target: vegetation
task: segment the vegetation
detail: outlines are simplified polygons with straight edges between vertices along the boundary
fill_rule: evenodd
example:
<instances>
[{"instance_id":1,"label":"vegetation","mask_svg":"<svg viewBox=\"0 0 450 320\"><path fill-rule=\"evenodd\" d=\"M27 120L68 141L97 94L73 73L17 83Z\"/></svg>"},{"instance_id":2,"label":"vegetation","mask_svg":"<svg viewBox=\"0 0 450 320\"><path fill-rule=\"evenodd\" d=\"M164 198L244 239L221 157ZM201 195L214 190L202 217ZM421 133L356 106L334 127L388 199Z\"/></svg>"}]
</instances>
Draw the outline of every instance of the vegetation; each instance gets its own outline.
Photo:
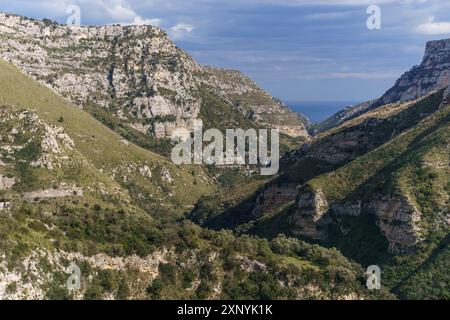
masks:
<instances>
[{"instance_id":1,"label":"vegetation","mask_svg":"<svg viewBox=\"0 0 450 320\"><path fill-rule=\"evenodd\" d=\"M212 189L207 175L197 167L176 167L163 157L139 147L131 142L123 144L123 138L94 119L86 112L74 107L5 63L0 62L0 101L2 116L1 137L9 137L13 128L17 129L13 140L2 140L1 145L7 145L15 150L11 155L0 151L0 160L7 165L0 167L0 175L17 178L11 189L1 191L0 198L12 204L7 214L0 213L0 252L10 271L20 270L26 258L36 259L40 277L50 274L53 278L42 285L46 299L71 299L76 296L65 288L67 276L64 270L71 261L80 266L83 275L82 294L85 299L128 298L148 299L177 298L313 298L320 292L320 298L341 298L352 293L365 298L373 296L364 287L364 276L360 267L331 250L286 238L280 238L271 242L260 238L247 236L237 237L230 232L206 230L186 220L181 214L190 209L200 196L206 196ZM155 271L147 271L127 265L119 268L102 268L86 259L99 259L98 253L125 261L134 255L143 259L151 259L155 255L165 255L165 263L157 264ZM53 128L60 127L74 140L75 149L67 147L57 138L60 151L55 153L41 146L49 134L45 123ZM76 194L60 197L24 199L22 193L43 190L58 190L65 186L76 186L83 189L83 195ZM32 162L41 159L46 154L55 164L53 170L40 166L31 166ZM146 163L151 169L151 179L138 173L138 168ZM232 188L232 182L240 177L231 171L229 181L224 176L221 184ZM255 177L247 180L249 191L264 182ZM114 121L92 107L101 121L114 126ZM343 275L351 275L346 279L350 286L328 286L340 282ZM20 284L9 284L7 290L21 292ZM38 276L32 273L22 273L23 282ZM302 290L300 284L315 286L314 292ZM35 113L42 122L29 122ZM69 253L80 253L76 258L69 258ZM384 291L377 296L392 297ZM172 179L171 183L165 177L168 173ZM287 279L295 279L293 285Z\"/></svg>"}]
</instances>

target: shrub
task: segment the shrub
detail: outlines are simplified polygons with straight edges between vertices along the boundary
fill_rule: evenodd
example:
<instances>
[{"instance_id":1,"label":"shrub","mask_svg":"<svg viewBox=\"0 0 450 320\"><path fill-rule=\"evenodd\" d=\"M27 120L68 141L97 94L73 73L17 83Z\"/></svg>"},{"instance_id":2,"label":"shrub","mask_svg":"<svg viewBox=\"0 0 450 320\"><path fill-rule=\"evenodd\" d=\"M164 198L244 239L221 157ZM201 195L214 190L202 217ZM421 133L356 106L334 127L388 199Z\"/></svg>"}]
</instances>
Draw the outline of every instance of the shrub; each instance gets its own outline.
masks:
<instances>
[{"instance_id":1,"label":"shrub","mask_svg":"<svg viewBox=\"0 0 450 320\"><path fill-rule=\"evenodd\" d=\"M161 293L164 286L163 281L159 278L157 278L152 281L152 282L147 288L146 290L149 295L152 299L158 299L161 297Z\"/></svg>"}]
</instances>

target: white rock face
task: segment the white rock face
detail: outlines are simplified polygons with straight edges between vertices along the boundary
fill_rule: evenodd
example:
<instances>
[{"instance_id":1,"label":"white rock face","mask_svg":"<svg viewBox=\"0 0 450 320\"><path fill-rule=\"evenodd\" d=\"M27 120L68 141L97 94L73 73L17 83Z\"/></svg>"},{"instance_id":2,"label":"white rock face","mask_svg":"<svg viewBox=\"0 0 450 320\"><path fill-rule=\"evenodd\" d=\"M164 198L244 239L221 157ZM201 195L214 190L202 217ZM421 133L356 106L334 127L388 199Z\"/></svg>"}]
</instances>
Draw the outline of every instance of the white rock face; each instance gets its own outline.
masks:
<instances>
[{"instance_id":1,"label":"white rock face","mask_svg":"<svg viewBox=\"0 0 450 320\"><path fill-rule=\"evenodd\" d=\"M420 231L419 223L421 220L421 213L406 197L394 196L384 196L371 202L370 206L375 212L378 218L378 223L381 230L389 242L389 250L394 253L405 251L414 246L420 239L419 235Z\"/></svg>"},{"instance_id":2,"label":"white rock face","mask_svg":"<svg viewBox=\"0 0 450 320\"><path fill-rule=\"evenodd\" d=\"M57 189L50 189L31 192L28 192L23 194L23 198L26 200L42 199L57 198L62 198L72 196L79 196L79 197L83 196L83 190L82 188L72 187L63 187L65 188Z\"/></svg>"},{"instance_id":3,"label":"white rock face","mask_svg":"<svg viewBox=\"0 0 450 320\"><path fill-rule=\"evenodd\" d=\"M15 179L14 177L10 178L0 175L0 191L3 190L7 190L12 188L12 187L15 183Z\"/></svg>"},{"instance_id":4,"label":"white rock face","mask_svg":"<svg viewBox=\"0 0 450 320\"><path fill-rule=\"evenodd\" d=\"M11 203L9 202L0 202L0 211L2 211L9 210L11 207Z\"/></svg>"},{"instance_id":5,"label":"white rock face","mask_svg":"<svg viewBox=\"0 0 450 320\"><path fill-rule=\"evenodd\" d=\"M60 166L62 161L64 161L64 157L59 157L63 152L63 150L73 150L75 145L73 140L65 133L62 127L55 126L51 126L42 122L39 118L36 122L44 126L45 133L41 143L43 153L41 157L37 160L30 163L31 166L34 167L46 168L52 170L56 167Z\"/></svg>"},{"instance_id":6,"label":"white rock face","mask_svg":"<svg viewBox=\"0 0 450 320\"><path fill-rule=\"evenodd\" d=\"M163 181L170 183L174 182L173 181L173 179L169 172L165 169L162 169L162 173L161 171Z\"/></svg>"},{"instance_id":7,"label":"white rock face","mask_svg":"<svg viewBox=\"0 0 450 320\"><path fill-rule=\"evenodd\" d=\"M423 60L421 64L413 68L398 79L395 85L382 96L376 104L377 106L389 103L402 102L414 100L424 96L434 91L448 87L450 84L450 39L443 40L431 41L427 43Z\"/></svg>"},{"instance_id":8,"label":"white rock face","mask_svg":"<svg viewBox=\"0 0 450 320\"><path fill-rule=\"evenodd\" d=\"M245 98L248 102L248 108L236 108L236 112L241 112L257 122L279 128L281 132L296 136L308 135L303 124L293 113L274 100L254 84L251 80L239 73L232 77L217 77L217 69L200 66L183 51L175 46L161 29L151 26L76 26L58 25L7 14L0 12L0 57L15 65L21 70L76 104L82 106L88 103L106 109L136 129L144 133L152 133L158 138L170 138L172 132L179 127L192 132L199 117L202 104L201 89L206 85L216 94L225 98L233 108L233 97ZM253 98L255 94L263 99Z\"/></svg>"},{"instance_id":9,"label":"white rock face","mask_svg":"<svg viewBox=\"0 0 450 320\"><path fill-rule=\"evenodd\" d=\"M192 74L202 68L170 41L160 28L149 26L117 26L79 27L47 24L41 21L32 20L21 17L0 13L0 33L5 35L0 42L0 56L52 89L79 105L91 102L121 115L121 118L132 120L169 116L173 116L177 119L196 119L199 113L201 101L198 97L196 83ZM173 122L162 119L160 123L164 125Z\"/></svg>"},{"instance_id":10,"label":"white rock face","mask_svg":"<svg viewBox=\"0 0 450 320\"><path fill-rule=\"evenodd\" d=\"M150 178L152 177L152 173L150 169L147 165L143 165L145 166L139 168L139 172L141 176L145 177Z\"/></svg>"},{"instance_id":11,"label":"white rock face","mask_svg":"<svg viewBox=\"0 0 450 320\"><path fill-rule=\"evenodd\" d=\"M105 254L99 254L92 256L85 256L79 253L73 252L36 250L29 256L22 260L18 268L13 270L9 270L5 256L0 255L0 299L39 300L44 299L47 290L52 281L53 274L41 266L41 261L45 260L50 267L52 272L66 272L66 260L76 264L82 262L88 263L94 270L114 270L124 272L137 271L149 282L158 276L159 272L159 265L173 259L174 254L173 250L163 249L145 257L141 257L134 255L126 257L112 257ZM83 299L87 282L92 280L86 275L81 274L82 289L76 295L75 299ZM146 295L142 297L138 296L133 298L142 298ZM24 274L23 269L28 271ZM146 289L142 287L142 292ZM10 287L14 287L13 291Z\"/></svg>"}]
</instances>

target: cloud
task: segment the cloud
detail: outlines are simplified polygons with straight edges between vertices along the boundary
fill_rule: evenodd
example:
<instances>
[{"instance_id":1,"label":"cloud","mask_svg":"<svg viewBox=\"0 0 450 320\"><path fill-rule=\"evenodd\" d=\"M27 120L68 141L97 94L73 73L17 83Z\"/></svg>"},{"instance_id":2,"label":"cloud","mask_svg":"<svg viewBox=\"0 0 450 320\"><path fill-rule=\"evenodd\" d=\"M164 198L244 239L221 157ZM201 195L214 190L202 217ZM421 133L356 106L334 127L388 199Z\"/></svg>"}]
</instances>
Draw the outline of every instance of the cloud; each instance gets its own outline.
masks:
<instances>
[{"instance_id":1,"label":"cloud","mask_svg":"<svg viewBox=\"0 0 450 320\"><path fill-rule=\"evenodd\" d=\"M304 19L313 21L318 20L334 20L343 19L347 18L353 14L353 12L325 12L323 13L317 13L306 15Z\"/></svg>"},{"instance_id":2,"label":"cloud","mask_svg":"<svg viewBox=\"0 0 450 320\"><path fill-rule=\"evenodd\" d=\"M253 0L254 3L274 4L283 5L293 6L310 5L318 5L341 6L358 6L381 5L401 5L422 4L427 3L431 0Z\"/></svg>"},{"instance_id":3,"label":"cloud","mask_svg":"<svg viewBox=\"0 0 450 320\"><path fill-rule=\"evenodd\" d=\"M397 79L405 70L387 70L389 71L357 72L326 72L322 73L308 74L298 75L297 79L305 79L309 80L316 79L345 79L374 80L388 80Z\"/></svg>"},{"instance_id":4,"label":"cloud","mask_svg":"<svg viewBox=\"0 0 450 320\"><path fill-rule=\"evenodd\" d=\"M352 78L355 79L389 79L398 77L402 72L400 71L387 71L385 72L340 72L332 73L325 75L329 78L348 79Z\"/></svg>"},{"instance_id":5,"label":"cloud","mask_svg":"<svg viewBox=\"0 0 450 320\"><path fill-rule=\"evenodd\" d=\"M160 26L162 21L162 20L157 18L151 19L145 19L140 16L136 15L131 21L115 23L117 24L124 25L124 26L131 25L143 25Z\"/></svg>"},{"instance_id":6,"label":"cloud","mask_svg":"<svg viewBox=\"0 0 450 320\"><path fill-rule=\"evenodd\" d=\"M190 24L183 23L179 23L173 26L174 27L169 28L169 32L170 36L174 39L180 39L185 37L191 33L194 29L194 26Z\"/></svg>"},{"instance_id":7,"label":"cloud","mask_svg":"<svg viewBox=\"0 0 450 320\"><path fill-rule=\"evenodd\" d=\"M434 17L430 17L427 23L422 24L417 27L417 32L428 35L439 35L450 34L450 22L434 22L435 18Z\"/></svg>"},{"instance_id":8,"label":"cloud","mask_svg":"<svg viewBox=\"0 0 450 320\"><path fill-rule=\"evenodd\" d=\"M111 18L115 20L123 21L127 21L133 19L137 16L136 12L125 2L121 0L113 0L111 1L101 1L102 4L105 8Z\"/></svg>"},{"instance_id":9,"label":"cloud","mask_svg":"<svg viewBox=\"0 0 450 320\"><path fill-rule=\"evenodd\" d=\"M161 19L155 18L150 19L146 19L136 13L136 12L130 5L127 1L123 0L95 0L100 6L104 7L110 18L114 21L122 21L120 22L114 22L123 25L148 25L159 26L161 23Z\"/></svg>"}]
</instances>

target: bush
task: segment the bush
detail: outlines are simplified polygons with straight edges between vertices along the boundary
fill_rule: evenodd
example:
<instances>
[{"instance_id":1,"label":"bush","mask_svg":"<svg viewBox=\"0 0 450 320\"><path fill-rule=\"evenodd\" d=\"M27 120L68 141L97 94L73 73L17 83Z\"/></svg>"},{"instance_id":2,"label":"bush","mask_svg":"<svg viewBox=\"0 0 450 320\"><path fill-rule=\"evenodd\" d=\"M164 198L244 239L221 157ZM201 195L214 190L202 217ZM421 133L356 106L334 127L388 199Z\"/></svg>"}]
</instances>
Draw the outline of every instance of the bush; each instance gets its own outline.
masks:
<instances>
[{"instance_id":1,"label":"bush","mask_svg":"<svg viewBox=\"0 0 450 320\"><path fill-rule=\"evenodd\" d=\"M196 294L199 299L207 299L208 297L211 292L211 286L208 282L204 281L202 281L196 291Z\"/></svg>"},{"instance_id":2,"label":"bush","mask_svg":"<svg viewBox=\"0 0 450 320\"><path fill-rule=\"evenodd\" d=\"M175 264L167 263L165 264L160 264L159 269L159 270L161 274L161 279L162 279L164 283L175 283L177 279L177 272Z\"/></svg>"},{"instance_id":3,"label":"bush","mask_svg":"<svg viewBox=\"0 0 450 320\"><path fill-rule=\"evenodd\" d=\"M100 284L98 281L93 281L91 285L87 290L84 297L87 300L98 300L102 299L102 294L103 294L101 285Z\"/></svg>"},{"instance_id":4,"label":"bush","mask_svg":"<svg viewBox=\"0 0 450 320\"><path fill-rule=\"evenodd\" d=\"M196 278L196 274L192 271L184 271L182 277L182 288L185 289L189 288L191 287L193 282Z\"/></svg>"},{"instance_id":5,"label":"bush","mask_svg":"<svg viewBox=\"0 0 450 320\"><path fill-rule=\"evenodd\" d=\"M152 281L152 282L147 288L146 290L151 299L158 299L161 297L161 293L164 286L163 281L159 278L157 278Z\"/></svg>"},{"instance_id":6,"label":"bush","mask_svg":"<svg viewBox=\"0 0 450 320\"><path fill-rule=\"evenodd\" d=\"M118 286L118 285L115 272L111 270L100 270L98 276L100 284L104 291L111 292L117 290Z\"/></svg>"}]
</instances>

